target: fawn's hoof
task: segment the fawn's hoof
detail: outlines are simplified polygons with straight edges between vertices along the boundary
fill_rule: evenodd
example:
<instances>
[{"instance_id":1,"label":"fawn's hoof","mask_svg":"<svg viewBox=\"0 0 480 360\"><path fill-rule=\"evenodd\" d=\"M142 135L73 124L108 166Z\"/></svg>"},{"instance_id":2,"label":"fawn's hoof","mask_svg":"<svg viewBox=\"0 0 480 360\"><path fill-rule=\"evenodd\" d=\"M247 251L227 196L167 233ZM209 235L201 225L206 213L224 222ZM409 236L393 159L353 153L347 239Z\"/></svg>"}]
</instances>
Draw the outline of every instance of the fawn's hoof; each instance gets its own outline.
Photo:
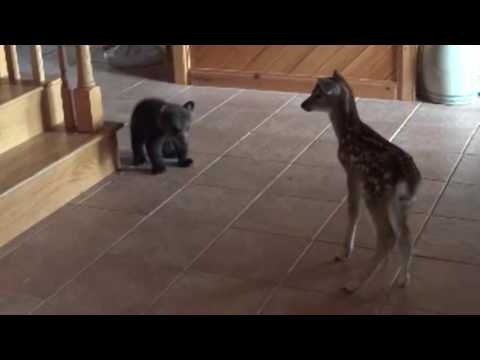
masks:
<instances>
[{"instance_id":1,"label":"fawn's hoof","mask_svg":"<svg viewBox=\"0 0 480 360\"><path fill-rule=\"evenodd\" d=\"M399 278L397 283L400 288L404 288L408 286L410 282L410 274L408 274L404 276Z\"/></svg>"},{"instance_id":2,"label":"fawn's hoof","mask_svg":"<svg viewBox=\"0 0 480 360\"><path fill-rule=\"evenodd\" d=\"M360 286L360 283L357 281L349 281L343 288L343 290L348 293L351 294L358 290Z\"/></svg>"},{"instance_id":3,"label":"fawn's hoof","mask_svg":"<svg viewBox=\"0 0 480 360\"><path fill-rule=\"evenodd\" d=\"M335 256L334 260L337 262L344 262L350 259L351 255L351 252L342 252L344 253Z\"/></svg>"}]
</instances>

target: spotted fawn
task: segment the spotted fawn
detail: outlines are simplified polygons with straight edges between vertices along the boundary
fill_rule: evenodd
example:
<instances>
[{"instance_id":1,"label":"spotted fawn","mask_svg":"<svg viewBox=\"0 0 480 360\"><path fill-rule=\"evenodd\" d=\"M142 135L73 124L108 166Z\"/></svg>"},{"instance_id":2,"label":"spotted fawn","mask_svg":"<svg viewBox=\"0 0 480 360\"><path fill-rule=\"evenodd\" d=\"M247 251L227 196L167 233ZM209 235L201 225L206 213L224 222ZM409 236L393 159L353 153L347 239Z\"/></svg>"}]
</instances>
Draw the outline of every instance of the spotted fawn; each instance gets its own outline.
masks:
<instances>
[{"instance_id":1,"label":"spotted fawn","mask_svg":"<svg viewBox=\"0 0 480 360\"><path fill-rule=\"evenodd\" d=\"M348 192L348 221L345 237L344 250L335 260L342 261L350 257L354 247L355 234L360 214L360 201L363 200L370 215L376 231L377 241L375 254L357 280L351 280L343 288L352 293L367 284L374 276L377 270L383 266L390 252L398 241L402 262L401 271L397 283L403 287L409 284L412 252L412 240L407 218L409 209L413 203L421 180L421 175L411 156L397 146L389 142L360 119L352 89L340 73L335 71L332 77L318 79L311 95L300 105L306 112L315 111L327 112L338 141L338 158L346 173Z\"/></svg>"}]
</instances>

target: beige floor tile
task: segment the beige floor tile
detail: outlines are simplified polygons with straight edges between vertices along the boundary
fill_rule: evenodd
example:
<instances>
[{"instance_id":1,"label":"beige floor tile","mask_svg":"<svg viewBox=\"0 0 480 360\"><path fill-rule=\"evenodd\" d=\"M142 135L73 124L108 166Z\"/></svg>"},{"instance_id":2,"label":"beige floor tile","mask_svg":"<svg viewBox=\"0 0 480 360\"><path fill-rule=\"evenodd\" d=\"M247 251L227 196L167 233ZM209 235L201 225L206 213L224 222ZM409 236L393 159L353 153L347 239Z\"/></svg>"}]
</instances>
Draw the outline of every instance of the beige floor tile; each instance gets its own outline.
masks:
<instances>
[{"instance_id":1,"label":"beige floor tile","mask_svg":"<svg viewBox=\"0 0 480 360\"><path fill-rule=\"evenodd\" d=\"M193 164L187 168L177 166L177 159L166 159L165 163L167 166L167 171L157 176L154 176L156 182L167 181L174 182L180 184L184 184L190 180L217 159L217 156L210 154L196 153L190 152L189 156L193 159ZM137 167L131 165L131 155L123 153L122 164L122 170L116 174L119 176L130 177L154 177L151 173L151 166L149 162Z\"/></svg>"},{"instance_id":2,"label":"beige floor tile","mask_svg":"<svg viewBox=\"0 0 480 360\"><path fill-rule=\"evenodd\" d=\"M269 161L288 162L293 160L309 143L308 139L286 135L278 136L269 135L254 133L244 140L229 152L229 155L241 157L246 157L261 161Z\"/></svg>"},{"instance_id":3,"label":"beige floor tile","mask_svg":"<svg viewBox=\"0 0 480 360\"><path fill-rule=\"evenodd\" d=\"M333 294L343 292L343 288L349 281L358 279L360 273L365 267L373 255L373 251L360 248L357 249L350 260L346 262L341 262L335 261L335 256L341 253L342 247L337 245L315 242L289 275L284 283L288 287L306 290L315 290ZM398 261L393 255L391 261L384 269L380 270L371 283L366 286L361 292L354 294L357 297L379 301L385 296L395 275L397 267Z\"/></svg>"},{"instance_id":4,"label":"beige floor tile","mask_svg":"<svg viewBox=\"0 0 480 360\"><path fill-rule=\"evenodd\" d=\"M398 145L408 152L420 151L460 153L474 129L464 127L452 128L444 126L436 126L431 124L415 123L409 123L398 135L393 142Z\"/></svg>"},{"instance_id":5,"label":"beige floor tile","mask_svg":"<svg viewBox=\"0 0 480 360\"><path fill-rule=\"evenodd\" d=\"M70 206L64 208L49 225L37 232L20 247L0 260L0 293L15 293L19 295L28 295L44 299L86 266L100 253L109 246L140 220L140 216L89 208Z\"/></svg>"},{"instance_id":6,"label":"beige floor tile","mask_svg":"<svg viewBox=\"0 0 480 360\"><path fill-rule=\"evenodd\" d=\"M345 173L342 169L328 170L318 167L314 168L300 165L292 165L275 183L268 191L269 194L274 194L301 197L326 201L336 201L340 202L347 193L346 178Z\"/></svg>"},{"instance_id":7,"label":"beige floor tile","mask_svg":"<svg viewBox=\"0 0 480 360\"><path fill-rule=\"evenodd\" d=\"M334 171L343 170L343 168L339 161L337 156L338 146L337 142L320 141L323 137L318 141L316 142L306 151L297 159L295 163L299 165L310 166L322 167L327 171Z\"/></svg>"},{"instance_id":8,"label":"beige floor tile","mask_svg":"<svg viewBox=\"0 0 480 360\"><path fill-rule=\"evenodd\" d=\"M286 275L287 271L307 245L306 241L290 238L285 236L234 229L229 230L210 247L197 261L193 266L193 269L209 273L213 273L245 279L250 279L270 281L279 281Z\"/></svg>"},{"instance_id":9,"label":"beige floor tile","mask_svg":"<svg viewBox=\"0 0 480 360\"><path fill-rule=\"evenodd\" d=\"M157 97L169 101L183 91L185 91L188 87L184 85L175 84L162 81L152 80L145 79L137 85L123 92L120 97L123 99L134 99L134 101L139 101L142 99L152 97Z\"/></svg>"},{"instance_id":10,"label":"beige floor tile","mask_svg":"<svg viewBox=\"0 0 480 360\"><path fill-rule=\"evenodd\" d=\"M478 131L477 133L473 138L466 151L467 154L473 154L480 155L480 134Z\"/></svg>"},{"instance_id":11,"label":"beige floor tile","mask_svg":"<svg viewBox=\"0 0 480 360\"><path fill-rule=\"evenodd\" d=\"M155 217L182 218L201 223L207 223L222 227L226 226L251 200L254 195L252 192L241 191L224 188L196 185L192 185L183 191L174 198L163 208L154 215Z\"/></svg>"},{"instance_id":12,"label":"beige floor tile","mask_svg":"<svg viewBox=\"0 0 480 360\"><path fill-rule=\"evenodd\" d=\"M195 101L195 106L193 116L194 122L199 120L208 113L212 111L231 97L239 93L239 89L205 87L191 87L187 90L179 93L169 99L169 101L180 104L184 104L188 101Z\"/></svg>"},{"instance_id":13,"label":"beige floor tile","mask_svg":"<svg viewBox=\"0 0 480 360\"><path fill-rule=\"evenodd\" d=\"M284 196L264 195L245 212L234 225L234 227L246 229L262 231L278 234L310 238L326 219L331 212L338 204L334 202L328 202L299 198Z\"/></svg>"},{"instance_id":14,"label":"beige floor tile","mask_svg":"<svg viewBox=\"0 0 480 360\"><path fill-rule=\"evenodd\" d=\"M319 292L285 288L281 288L269 302L263 310L261 314L270 315L367 315L374 314L378 305L364 301L346 294L327 294Z\"/></svg>"},{"instance_id":15,"label":"beige floor tile","mask_svg":"<svg viewBox=\"0 0 480 360\"><path fill-rule=\"evenodd\" d=\"M273 113L275 111L285 104L295 96L295 94L291 93L271 91L247 90L243 90L239 95L232 99L229 103L230 104L246 108L264 111L268 111Z\"/></svg>"},{"instance_id":16,"label":"beige floor tile","mask_svg":"<svg viewBox=\"0 0 480 360\"><path fill-rule=\"evenodd\" d=\"M204 153L208 154L217 155L217 156L222 154L232 146L236 144L244 135L237 133L226 133L217 129L207 128L200 126L194 126L191 131L190 144L190 148L192 152Z\"/></svg>"},{"instance_id":17,"label":"beige floor tile","mask_svg":"<svg viewBox=\"0 0 480 360\"><path fill-rule=\"evenodd\" d=\"M4 294L0 293L0 315L27 315L31 313L42 301L42 299L26 295L10 294Z\"/></svg>"},{"instance_id":18,"label":"beige floor tile","mask_svg":"<svg viewBox=\"0 0 480 360\"><path fill-rule=\"evenodd\" d=\"M239 138L253 129L270 116L272 112L268 110L259 110L242 107L227 103L209 114L194 126L195 127L206 129L210 129L226 135L236 134Z\"/></svg>"},{"instance_id":19,"label":"beige floor tile","mask_svg":"<svg viewBox=\"0 0 480 360\"><path fill-rule=\"evenodd\" d=\"M299 137L307 139L311 141L321 132L325 130L330 124L330 122L326 114L310 112L309 114L301 109L293 109L287 106L272 117L255 131L256 133L274 136L282 136L286 135L294 137Z\"/></svg>"},{"instance_id":20,"label":"beige floor tile","mask_svg":"<svg viewBox=\"0 0 480 360\"><path fill-rule=\"evenodd\" d=\"M480 220L480 197L477 195L480 194L480 185L469 185L453 183L450 183L447 187L434 213L436 215L448 217L453 217Z\"/></svg>"},{"instance_id":21,"label":"beige floor tile","mask_svg":"<svg viewBox=\"0 0 480 360\"><path fill-rule=\"evenodd\" d=\"M465 220L450 218L432 217L429 221L416 247L416 253L419 255L441 259L468 263L480 265L480 244L479 240L480 228L480 221Z\"/></svg>"},{"instance_id":22,"label":"beige floor tile","mask_svg":"<svg viewBox=\"0 0 480 360\"><path fill-rule=\"evenodd\" d=\"M411 209L412 212L428 212L431 208L437 199L445 184L443 182L427 180L423 180L420 185L417 192L417 198L414 204Z\"/></svg>"},{"instance_id":23,"label":"beige floor tile","mask_svg":"<svg viewBox=\"0 0 480 360\"><path fill-rule=\"evenodd\" d=\"M148 219L139 226L128 236L113 247L108 253L116 255L129 255L144 259L149 262L155 262L162 266L178 268L186 268L194 259L215 237L222 229L216 226L197 222L193 219L185 217L169 217L155 216Z\"/></svg>"},{"instance_id":24,"label":"beige floor tile","mask_svg":"<svg viewBox=\"0 0 480 360\"><path fill-rule=\"evenodd\" d=\"M134 213L146 215L153 210L176 191L180 188L180 184L171 181L159 179L163 175L154 176L150 174L146 174L143 176L130 177L124 176L117 176L113 178L112 182L101 188L95 193L82 202L81 206L125 212L130 213Z\"/></svg>"},{"instance_id":25,"label":"beige floor tile","mask_svg":"<svg viewBox=\"0 0 480 360\"><path fill-rule=\"evenodd\" d=\"M135 315L144 313L158 296L175 277L179 273L176 269L163 268L159 263L128 255L115 255L109 254L104 256L51 299L47 302L47 307L38 309L34 314L48 314L99 315L112 314Z\"/></svg>"},{"instance_id":26,"label":"beige floor tile","mask_svg":"<svg viewBox=\"0 0 480 360\"><path fill-rule=\"evenodd\" d=\"M389 302L393 309L418 308L430 312L449 314L480 314L480 267L442 261L419 258L415 258L412 264L412 277L410 285L405 289L395 287L390 295Z\"/></svg>"},{"instance_id":27,"label":"beige floor tile","mask_svg":"<svg viewBox=\"0 0 480 360\"><path fill-rule=\"evenodd\" d=\"M462 183L465 184L480 185L480 156L476 155L465 155L462 159L452 178L452 182Z\"/></svg>"},{"instance_id":28,"label":"beige floor tile","mask_svg":"<svg viewBox=\"0 0 480 360\"><path fill-rule=\"evenodd\" d=\"M422 103L418 110L414 114L410 122L412 124L419 124L445 128L450 129L457 129L461 128L466 129L474 129L479 122L478 115L478 108L463 106L459 107L444 105L426 103Z\"/></svg>"},{"instance_id":29,"label":"beige floor tile","mask_svg":"<svg viewBox=\"0 0 480 360\"><path fill-rule=\"evenodd\" d=\"M244 190L261 191L286 165L285 163L256 161L254 159L226 156L201 175L194 183L196 184L225 187L235 189Z\"/></svg>"},{"instance_id":30,"label":"beige floor tile","mask_svg":"<svg viewBox=\"0 0 480 360\"><path fill-rule=\"evenodd\" d=\"M317 236L316 240L324 242L335 243L340 245L344 245L344 239L348 221L347 206L348 205L344 204ZM356 232L355 245L372 249L376 249L376 235L374 227L369 215L366 209L362 208L361 217ZM425 221L427 215L424 213L410 213L408 222L411 230L413 240L418 236L421 227Z\"/></svg>"},{"instance_id":31,"label":"beige floor tile","mask_svg":"<svg viewBox=\"0 0 480 360\"><path fill-rule=\"evenodd\" d=\"M415 150L410 153L421 173L424 179L429 180L441 181L445 182L450 174L460 154L452 153L447 153L435 151L421 151Z\"/></svg>"},{"instance_id":32,"label":"beige floor tile","mask_svg":"<svg viewBox=\"0 0 480 360\"><path fill-rule=\"evenodd\" d=\"M267 283L250 281L199 272L190 271L169 289L152 308L148 313L155 314L188 315L242 315L255 314L262 302L269 292L273 285Z\"/></svg>"},{"instance_id":33,"label":"beige floor tile","mask_svg":"<svg viewBox=\"0 0 480 360\"><path fill-rule=\"evenodd\" d=\"M403 308L399 306L395 307L391 305L387 305L380 311L379 315L416 315L414 316L422 315L441 315L441 314L428 311L422 309L412 308Z\"/></svg>"}]
</instances>

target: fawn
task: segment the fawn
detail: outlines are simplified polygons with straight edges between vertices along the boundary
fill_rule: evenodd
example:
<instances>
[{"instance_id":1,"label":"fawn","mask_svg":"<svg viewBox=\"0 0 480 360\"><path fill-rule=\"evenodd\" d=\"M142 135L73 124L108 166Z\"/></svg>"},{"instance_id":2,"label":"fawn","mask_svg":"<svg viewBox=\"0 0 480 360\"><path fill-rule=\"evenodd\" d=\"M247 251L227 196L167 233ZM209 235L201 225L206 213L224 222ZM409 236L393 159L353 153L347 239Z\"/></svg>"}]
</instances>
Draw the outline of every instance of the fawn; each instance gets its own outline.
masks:
<instances>
[{"instance_id":1,"label":"fawn","mask_svg":"<svg viewBox=\"0 0 480 360\"><path fill-rule=\"evenodd\" d=\"M338 158L347 175L348 198L348 223L346 231L344 252L335 259L339 261L346 260L351 256L354 246L355 233L360 213L360 202L363 198L374 225L377 237L376 251L360 280L353 280L346 284L344 289L350 292L358 290L371 280L378 269L383 265L394 245L398 242L402 260L400 276L398 280L401 287L408 285L410 278L410 268L412 252L412 243L410 230L407 221L408 211L414 201L421 179L421 174L410 155L384 138L361 120L358 113L353 92L348 83L338 71L334 71L333 77L319 79L311 94L301 105L302 109L308 112L319 111L328 113L332 125L338 141Z\"/></svg>"}]
</instances>

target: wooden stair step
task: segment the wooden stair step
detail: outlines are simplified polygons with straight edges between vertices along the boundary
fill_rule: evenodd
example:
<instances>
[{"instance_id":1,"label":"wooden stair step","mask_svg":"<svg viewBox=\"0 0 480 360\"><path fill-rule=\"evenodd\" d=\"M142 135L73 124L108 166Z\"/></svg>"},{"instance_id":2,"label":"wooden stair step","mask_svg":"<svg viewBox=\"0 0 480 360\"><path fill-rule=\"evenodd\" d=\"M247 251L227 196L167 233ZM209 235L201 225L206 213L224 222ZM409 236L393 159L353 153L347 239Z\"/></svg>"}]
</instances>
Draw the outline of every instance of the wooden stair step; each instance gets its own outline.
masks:
<instances>
[{"instance_id":1,"label":"wooden stair step","mask_svg":"<svg viewBox=\"0 0 480 360\"><path fill-rule=\"evenodd\" d=\"M63 123L63 112L60 94L61 80L57 78L49 81L46 87L36 84L31 80L22 80L16 84L12 84L4 82L0 82L0 154L4 153L44 132L49 128Z\"/></svg>"},{"instance_id":2,"label":"wooden stair step","mask_svg":"<svg viewBox=\"0 0 480 360\"><path fill-rule=\"evenodd\" d=\"M40 91L42 90L42 88L30 82L24 82L17 84L11 84L7 82L0 82L0 107L5 104L15 99L18 99L26 95L31 92Z\"/></svg>"},{"instance_id":3,"label":"wooden stair step","mask_svg":"<svg viewBox=\"0 0 480 360\"><path fill-rule=\"evenodd\" d=\"M118 157L116 133L123 125L106 122L103 130L95 134L68 133L60 128L40 134L0 155L0 205L0 246L8 242L88 189L116 170Z\"/></svg>"}]
</instances>

